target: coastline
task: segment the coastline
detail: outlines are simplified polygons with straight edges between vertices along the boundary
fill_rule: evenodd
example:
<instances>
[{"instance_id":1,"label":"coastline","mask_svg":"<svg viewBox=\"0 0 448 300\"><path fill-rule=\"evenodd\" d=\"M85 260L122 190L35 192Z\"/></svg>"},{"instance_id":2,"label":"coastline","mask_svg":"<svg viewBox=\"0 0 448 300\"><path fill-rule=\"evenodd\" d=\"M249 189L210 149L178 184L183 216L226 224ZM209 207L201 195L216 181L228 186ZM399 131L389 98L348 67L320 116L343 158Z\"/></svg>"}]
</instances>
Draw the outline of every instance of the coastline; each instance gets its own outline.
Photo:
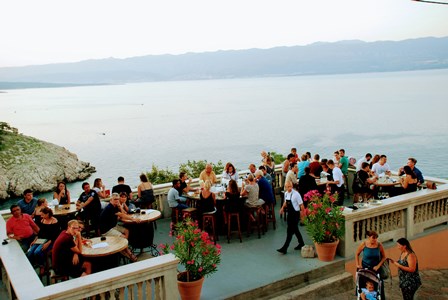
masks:
<instances>
[{"instance_id":1,"label":"coastline","mask_svg":"<svg viewBox=\"0 0 448 300\"><path fill-rule=\"evenodd\" d=\"M74 182L79 180L83 180L91 176L96 170L90 163L79 160L75 154L60 146L14 132L2 131L2 136L1 134L3 149L0 150L0 200L4 201L8 199L21 196L24 190L29 188L36 192L47 192L53 190L58 181Z\"/></svg>"}]
</instances>

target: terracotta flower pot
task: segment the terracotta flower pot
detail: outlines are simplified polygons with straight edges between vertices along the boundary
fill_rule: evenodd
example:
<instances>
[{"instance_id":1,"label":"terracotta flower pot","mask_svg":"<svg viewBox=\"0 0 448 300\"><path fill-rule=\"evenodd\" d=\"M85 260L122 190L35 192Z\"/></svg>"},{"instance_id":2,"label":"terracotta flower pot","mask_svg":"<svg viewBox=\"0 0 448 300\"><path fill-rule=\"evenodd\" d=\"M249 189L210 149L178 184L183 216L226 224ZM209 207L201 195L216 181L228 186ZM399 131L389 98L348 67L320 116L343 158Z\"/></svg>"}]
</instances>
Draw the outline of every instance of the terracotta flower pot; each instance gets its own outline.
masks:
<instances>
[{"instance_id":1,"label":"terracotta flower pot","mask_svg":"<svg viewBox=\"0 0 448 300\"><path fill-rule=\"evenodd\" d=\"M335 256L337 247L339 243L339 239L334 242L328 243L318 243L314 242L316 251L318 256L319 260L328 262L329 261L333 261Z\"/></svg>"},{"instance_id":2,"label":"terracotta flower pot","mask_svg":"<svg viewBox=\"0 0 448 300\"><path fill-rule=\"evenodd\" d=\"M202 287L204 280L204 276L200 279L195 281L186 282L177 280L179 293L182 300L200 300L200 298ZM182 273L178 275L178 279L179 278Z\"/></svg>"}]
</instances>

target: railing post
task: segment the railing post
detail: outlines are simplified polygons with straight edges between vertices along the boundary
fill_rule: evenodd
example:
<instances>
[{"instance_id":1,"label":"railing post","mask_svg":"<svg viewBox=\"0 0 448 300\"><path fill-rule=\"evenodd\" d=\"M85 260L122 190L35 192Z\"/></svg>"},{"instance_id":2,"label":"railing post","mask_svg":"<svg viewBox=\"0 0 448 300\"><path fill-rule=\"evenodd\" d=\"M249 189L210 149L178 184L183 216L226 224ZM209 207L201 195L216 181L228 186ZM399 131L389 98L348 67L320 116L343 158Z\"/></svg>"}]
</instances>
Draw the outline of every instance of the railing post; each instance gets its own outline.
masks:
<instances>
[{"instance_id":1,"label":"railing post","mask_svg":"<svg viewBox=\"0 0 448 300\"><path fill-rule=\"evenodd\" d=\"M406 238L409 240L413 238L416 233L415 231L414 216L414 205L411 204L407 207L406 212Z\"/></svg>"}]
</instances>

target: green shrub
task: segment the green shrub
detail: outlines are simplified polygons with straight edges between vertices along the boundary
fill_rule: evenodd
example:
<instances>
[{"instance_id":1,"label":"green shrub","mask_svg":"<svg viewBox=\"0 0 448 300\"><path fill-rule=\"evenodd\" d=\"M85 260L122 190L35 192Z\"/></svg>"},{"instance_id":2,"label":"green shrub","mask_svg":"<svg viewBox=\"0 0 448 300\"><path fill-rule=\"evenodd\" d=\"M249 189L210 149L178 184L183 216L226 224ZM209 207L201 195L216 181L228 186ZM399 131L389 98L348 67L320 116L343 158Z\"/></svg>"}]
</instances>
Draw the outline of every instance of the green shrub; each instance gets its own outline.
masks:
<instances>
[{"instance_id":1,"label":"green shrub","mask_svg":"<svg viewBox=\"0 0 448 300\"><path fill-rule=\"evenodd\" d=\"M190 176L188 177L197 178L199 177L201 172L205 169L206 164L208 163L207 160L192 161L188 160L187 163L180 164L179 167L179 173L181 172L185 172ZM213 170L217 176L218 175L222 173L224 169L224 166L221 160L216 163L216 164L212 163L213 169Z\"/></svg>"},{"instance_id":2,"label":"green shrub","mask_svg":"<svg viewBox=\"0 0 448 300\"><path fill-rule=\"evenodd\" d=\"M283 155L274 151L273 151L269 153L272 159L274 160L275 164L279 164L283 163L286 159L287 158Z\"/></svg>"},{"instance_id":3,"label":"green shrub","mask_svg":"<svg viewBox=\"0 0 448 300\"><path fill-rule=\"evenodd\" d=\"M146 173L147 176L149 181L153 184L159 184L171 182L173 180L178 178L178 175L167 168L166 169L162 169L153 164L151 170L147 172Z\"/></svg>"}]
</instances>

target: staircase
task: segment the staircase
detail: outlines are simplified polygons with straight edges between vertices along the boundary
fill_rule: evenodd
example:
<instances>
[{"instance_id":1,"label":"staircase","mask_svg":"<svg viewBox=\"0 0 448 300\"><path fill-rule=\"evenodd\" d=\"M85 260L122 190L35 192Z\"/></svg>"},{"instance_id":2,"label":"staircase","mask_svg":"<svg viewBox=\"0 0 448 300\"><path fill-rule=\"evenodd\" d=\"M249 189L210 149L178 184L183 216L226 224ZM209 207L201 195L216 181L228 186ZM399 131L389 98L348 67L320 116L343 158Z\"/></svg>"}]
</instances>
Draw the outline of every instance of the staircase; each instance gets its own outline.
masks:
<instances>
[{"instance_id":1,"label":"staircase","mask_svg":"<svg viewBox=\"0 0 448 300\"><path fill-rule=\"evenodd\" d=\"M355 289L353 278L351 274L345 271L345 261L341 259L322 267L314 269L308 272L300 274L281 280L272 283L234 296L226 299L238 300L257 299L274 299L278 300L291 299L298 299L304 297L307 299L319 299L326 296L340 293Z\"/></svg>"}]
</instances>

